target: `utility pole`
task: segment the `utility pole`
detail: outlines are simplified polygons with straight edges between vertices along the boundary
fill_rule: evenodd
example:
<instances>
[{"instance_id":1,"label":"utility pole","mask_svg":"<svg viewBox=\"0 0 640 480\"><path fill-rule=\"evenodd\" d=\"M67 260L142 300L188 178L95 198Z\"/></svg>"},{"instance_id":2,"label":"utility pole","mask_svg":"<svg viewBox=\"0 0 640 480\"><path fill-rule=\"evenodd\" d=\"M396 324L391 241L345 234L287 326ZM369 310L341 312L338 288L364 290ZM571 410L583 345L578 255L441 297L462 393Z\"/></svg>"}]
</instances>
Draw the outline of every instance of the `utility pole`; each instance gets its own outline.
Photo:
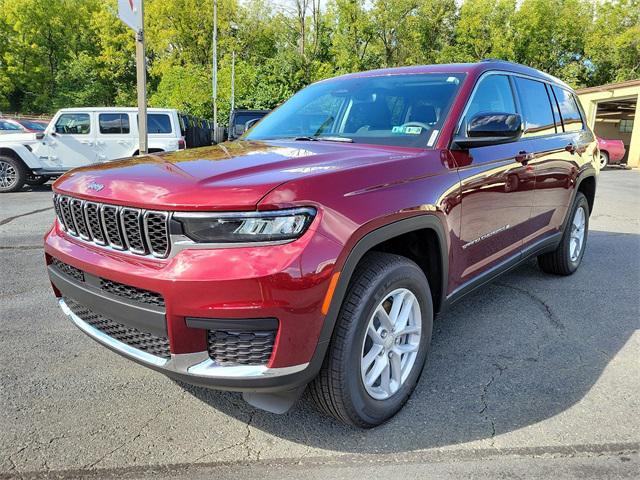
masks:
<instances>
[{"instance_id":1,"label":"utility pole","mask_svg":"<svg viewBox=\"0 0 640 480\"><path fill-rule=\"evenodd\" d=\"M234 110L235 106L235 49L232 53L231 77L231 102L230 109L231 113Z\"/></svg>"},{"instance_id":2,"label":"utility pole","mask_svg":"<svg viewBox=\"0 0 640 480\"><path fill-rule=\"evenodd\" d=\"M139 140L139 146L138 151L140 155L147 154L148 150L147 111L146 84L146 62L145 49L144 26L144 0L118 0L118 16L123 22L135 32L136 65L137 79L138 126Z\"/></svg>"},{"instance_id":3,"label":"utility pole","mask_svg":"<svg viewBox=\"0 0 640 480\"><path fill-rule=\"evenodd\" d=\"M217 8L218 2L217 0L213 0L213 27L212 50L212 94L213 112L214 134L214 142L218 144L218 132L217 109L217 36Z\"/></svg>"},{"instance_id":4,"label":"utility pole","mask_svg":"<svg viewBox=\"0 0 640 480\"><path fill-rule=\"evenodd\" d=\"M141 28L136 34L136 55L137 77L137 92L138 114L139 146L139 155L146 155L148 151L147 107L146 82L146 62L144 38L144 28ZM141 1L139 7L141 11L140 14L143 19L143 1Z\"/></svg>"}]
</instances>

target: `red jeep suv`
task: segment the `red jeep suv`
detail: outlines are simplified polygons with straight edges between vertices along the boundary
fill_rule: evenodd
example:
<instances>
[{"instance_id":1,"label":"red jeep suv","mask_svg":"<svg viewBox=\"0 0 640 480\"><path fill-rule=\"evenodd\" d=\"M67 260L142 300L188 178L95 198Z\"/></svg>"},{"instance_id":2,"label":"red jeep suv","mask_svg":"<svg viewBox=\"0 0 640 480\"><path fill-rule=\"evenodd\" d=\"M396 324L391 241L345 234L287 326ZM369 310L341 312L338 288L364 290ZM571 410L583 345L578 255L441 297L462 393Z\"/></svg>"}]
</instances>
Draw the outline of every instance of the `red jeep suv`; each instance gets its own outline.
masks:
<instances>
[{"instance_id":1,"label":"red jeep suv","mask_svg":"<svg viewBox=\"0 0 640 480\"><path fill-rule=\"evenodd\" d=\"M181 381L212 388L241 391L250 404L274 412L285 412L307 387L321 409L345 423L370 428L392 417L407 400L419 379L429 348L434 317L474 289L535 255L543 271L564 276L576 271L584 254L598 171L598 146L573 91L560 80L530 68L502 61L484 61L479 63L410 67L358 73L318 82L300 91L234 143L143 157L75 169L54 184L56 220L45 240L47 270L60 306L71 321L94 340L127 358Z\"/></svg>"}]
</instances>

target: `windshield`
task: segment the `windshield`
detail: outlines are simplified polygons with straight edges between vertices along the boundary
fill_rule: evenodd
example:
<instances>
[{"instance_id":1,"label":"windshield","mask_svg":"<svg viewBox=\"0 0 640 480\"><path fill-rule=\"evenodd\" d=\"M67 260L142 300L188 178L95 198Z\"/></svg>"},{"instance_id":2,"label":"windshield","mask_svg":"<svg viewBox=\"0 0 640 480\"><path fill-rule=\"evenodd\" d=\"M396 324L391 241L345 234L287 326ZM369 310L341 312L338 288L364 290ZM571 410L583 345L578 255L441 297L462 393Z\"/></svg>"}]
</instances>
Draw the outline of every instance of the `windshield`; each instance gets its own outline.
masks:
<instances>
[{"instance_id":1,"label":"windshield","mask_svg":"<svg viewBox=\"0 0 640 480\"><path fill-rule=\"evenodd\" d=\"M446 117L453 99L463 78L462 74L409 74L351 78L326 81L309 86L298 93L253 128L244 138L248 140L260 140L289 138L305 140L327 140L421 148L433 147L438 133Z\"/></svg>"}]
</instances>

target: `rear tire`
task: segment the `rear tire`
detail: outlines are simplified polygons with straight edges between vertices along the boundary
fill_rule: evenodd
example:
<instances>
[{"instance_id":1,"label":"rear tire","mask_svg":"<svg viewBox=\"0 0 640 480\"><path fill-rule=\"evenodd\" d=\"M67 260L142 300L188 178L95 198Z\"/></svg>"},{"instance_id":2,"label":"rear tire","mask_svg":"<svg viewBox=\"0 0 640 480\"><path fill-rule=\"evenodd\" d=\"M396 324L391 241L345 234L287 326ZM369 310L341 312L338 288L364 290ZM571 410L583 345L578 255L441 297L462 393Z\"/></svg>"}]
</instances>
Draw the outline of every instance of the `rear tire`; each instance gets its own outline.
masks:
<instances>
[{"instance_id":1,"label":"rear tire","mask_svg":"<svg viewBox=\"0 0 640 480\"><path fill-rule=\"evenodd\" d=\"M599 160L600 166L600 170L603 170L609 163L609 156L607 152L601 151Z\"/></svg>"},{"instance_id":2,"label":"rear tire","mask_svg":"<svg viewBox=\"0 0 640 480\"><path fill-rule=\"evenodd\" d=\"M418 265L402 256L371 251L363 258L355 271L340 311L329 348L320 372L309 388L310 395L321 410L344 423L364 428L370 428L379 425L395 415L406 402L416 385L424 365L431 338L433 323L433 305L427 279Z\"/></svg>"},{"instance_id":3,"label":"rear tire","mask_svg":"<svg viewBox=\"0 0 640 480\"><path fill-rule=\"evenodd\" d=\"M0 193L14 192L20 190L25 183L27 176L27 170L22 161L8 156L0 155Z\"/></svg>"},{"instance_id":4,"label":"rear tire","mask_svg":"<svg viewBox=\"0 0 640 480\"><path fill-rule=\"evenodd\" d=\"M546 273L561 275L571 275L576 271L580 264L586 248L589 220L589 204L584 194L577 192L561 241L557 248L552 252L545 253L537 257L539 267Z\"/></svg>"}]
</instances>

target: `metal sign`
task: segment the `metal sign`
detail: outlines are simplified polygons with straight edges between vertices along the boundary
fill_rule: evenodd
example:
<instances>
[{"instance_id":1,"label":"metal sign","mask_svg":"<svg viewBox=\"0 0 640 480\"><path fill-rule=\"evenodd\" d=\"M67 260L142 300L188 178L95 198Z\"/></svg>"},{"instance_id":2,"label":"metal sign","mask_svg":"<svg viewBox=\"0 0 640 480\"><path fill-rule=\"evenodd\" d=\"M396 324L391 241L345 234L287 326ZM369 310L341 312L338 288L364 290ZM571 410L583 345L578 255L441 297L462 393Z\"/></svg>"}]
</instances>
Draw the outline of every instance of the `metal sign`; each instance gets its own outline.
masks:
<instances>
[{"instance_id":1,"label":"metal sign","mask_svg":"<svg viewBox=\"0 0 640 480\"><path fill-rule=\"evenodd\" d=\"M124 23L138 33L142 28L143 24L141 2L144 0L118 0L118 11L119 17Z\"/></svg>"}]
</instances>

